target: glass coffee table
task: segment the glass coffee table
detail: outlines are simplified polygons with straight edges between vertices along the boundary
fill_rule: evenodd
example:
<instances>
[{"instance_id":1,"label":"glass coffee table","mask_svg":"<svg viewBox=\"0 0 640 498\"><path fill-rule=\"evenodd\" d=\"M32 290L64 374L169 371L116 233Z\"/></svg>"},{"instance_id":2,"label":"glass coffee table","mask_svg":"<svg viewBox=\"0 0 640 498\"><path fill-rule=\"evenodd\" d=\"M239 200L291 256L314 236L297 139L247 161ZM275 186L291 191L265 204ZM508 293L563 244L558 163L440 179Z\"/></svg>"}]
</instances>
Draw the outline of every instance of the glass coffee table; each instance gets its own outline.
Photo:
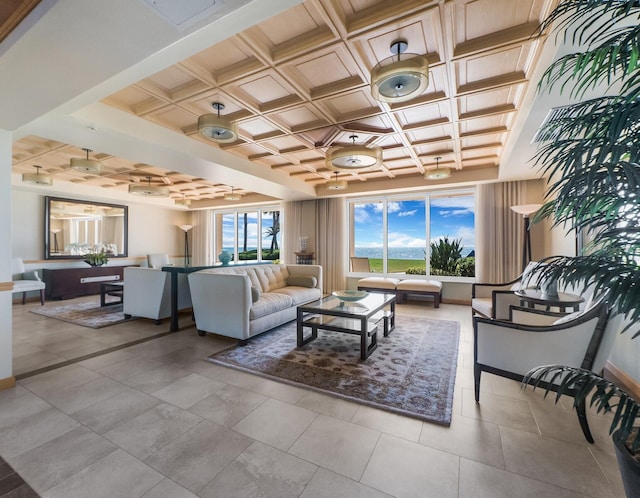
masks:
<instances>
[{"instance_id":1,"label":"glass coffee table","mask_svg":"<svg viewBox=\"0 0 640 498\"><path fill-rule=\"evenodd\" d=\"M365 297L356 301L345 301L333 296L326 296L318 300L297 307L297 346L301 347L317 338L318 330L326 330L352 334L360 336L360 360L366 360L377 347L377 338L378 326L382 321L384 337L388 336L395 328L395 310L396 298L395 294L370 293ZM305 337L304 328L311 328L311 333Z\"/></svg>"}]
</instances>

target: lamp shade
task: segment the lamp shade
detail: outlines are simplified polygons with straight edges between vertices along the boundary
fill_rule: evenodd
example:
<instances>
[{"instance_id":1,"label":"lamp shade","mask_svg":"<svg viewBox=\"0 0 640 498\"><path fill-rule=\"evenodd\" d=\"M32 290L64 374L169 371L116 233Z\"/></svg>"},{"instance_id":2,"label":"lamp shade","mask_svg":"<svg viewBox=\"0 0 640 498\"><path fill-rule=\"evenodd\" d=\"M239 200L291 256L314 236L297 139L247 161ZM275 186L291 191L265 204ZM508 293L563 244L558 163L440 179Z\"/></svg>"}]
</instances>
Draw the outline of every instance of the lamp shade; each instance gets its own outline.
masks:
<instances>
[{"instance_id":1,"label":"lamp shade","mask_svg":"<svg viewBox=\"0 0 640 498\"><path fill-rule=\"evenodd\" d=\"M407 41L398 40L389 47L394 56L385 59L376 65L371 72L371 93L374 99L384 102L391 103L405 102L416 97L425 91L429 83L428 74L429 65L426 57L416 54L404 53L408 47Z\"/></svg>"},{"instance_id":2,"label":"lamp shade","mask_svg":"<svg viewBox=\"0 0 640 498\"><path fill-rule=\"evenodd\" d=\"M238 201L241 199L242 195L236 192L235 193L233 188L232 187L230 192L224 194L224 197L223 197L225 201Z\"/></svg>"},{"instance_id":3,"label":"lamp shade","mask_svg":"<svg viewBox=\"0 0 640 498\"><path fill-rule=\"evenodd\" d=\"M53 183L53 178L49 175L39 173L41 166L34 166L36 169L36 173L24 173L22 176L22 182L27 184L45 186L51 186Z\"/></svg>"},{"instance_id":4,"label":"lamp shade","mask_svg":"<svg viewBox=\"0 0 640 498\"><path fill-rule=\"evenodd\" d=\"M102 172L102 163L96 160L90 159L89 156L90 149L82 149L86 151L86 158L71 158L70 163L71 168L75 170L80 172L98 175Z\"/></svg>"},{"instance_id":5,"label":"lamp shade","mask_svg":"<svg viewBox=\"0 0 640 498\"><path fill-rule=\"evenodd\" d=\"M193 228L193 225L185 224L183 225L178 225L179 228L185 232L187 232Z\"/></svg>"},{"instance_id":6,"label":"lamp shade","mask_svg":"<svg viewBox=\"0 0 640 498\"><path fill-rule=\"evenodd\" d=\"M335 174L335 178L326 183L326 188L330 190L343 190L347 188L348 184L346 181L342 180L338 180L338 173L336 170Z\"/></svg>"},{"instance_id":7,"label":"lamp shade","mask_svg":"<svg viewBox=\"0 0 640 498\"><path fill-rule=\"evenodd\" d=\"M431 169L426 171L424 177L430 180L440 180L448 178L451 176L451 169L448 167L436 167L438 168Z\"/></svg>"},{"instance_id":8,"label":"lamp shade","mask_svg":"<svg viewBox=\"0 0 640 498\"><path fill-rule=\"evenodd\" d=\"M528 217L538 211L542 206L542 204L526 204L524 205L519 205L511 206L511 210L518 214L525 216L523 217Z\"/></svg>"},{"instance_id":9,"label":"lamp shade","mask_svg":"<svg viewBox=\"0 0 640 498\"><path fill-rule=\"evenodd\" d=\"M198 127L199 133L208 139L221 143L235 142L238 138L238 125L230 120L220 116L220 111L226 107L222 104L214 101L211 106L217 111L217 114L206 114L199 117L198 122Z\"/></svg>"},{"instance_id":10,"label":"lamp shade","mask_svg":"<svg viewBox=\"0 0 640 498\"><path fill-rule=\"evenodd\" d=\"M147 177L147 184L129 184L128 190L130 194L139 196L144 197L168 197L170 193L169 187L162 185L155 185L151 184L151 177Z\"/></svg>"}]
</instances>

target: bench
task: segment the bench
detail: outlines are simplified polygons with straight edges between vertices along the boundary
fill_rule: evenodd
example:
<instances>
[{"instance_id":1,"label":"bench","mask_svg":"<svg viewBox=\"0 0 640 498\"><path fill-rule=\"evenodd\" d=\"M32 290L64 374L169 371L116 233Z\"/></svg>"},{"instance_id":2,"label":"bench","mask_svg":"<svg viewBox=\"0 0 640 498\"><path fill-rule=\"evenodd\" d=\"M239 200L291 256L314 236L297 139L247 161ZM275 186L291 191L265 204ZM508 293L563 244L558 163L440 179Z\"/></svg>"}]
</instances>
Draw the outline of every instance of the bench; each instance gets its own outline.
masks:
<instances>
[{"instance_id":1,"label":"bench","mask_svg":"<svg viewBox=\"0 0 640 498\"><path fill-rule=\"evenodd\" d=\"M408 295L421 295L433 298L434 308L439 308L441 297L442 283L435 280L411 279L402 280L393 278L383 277L369 277L358 280L358 290L364 290L374 292L395 292L397 303L400 304L405 302Z\"/></svg>"}]
</instances>

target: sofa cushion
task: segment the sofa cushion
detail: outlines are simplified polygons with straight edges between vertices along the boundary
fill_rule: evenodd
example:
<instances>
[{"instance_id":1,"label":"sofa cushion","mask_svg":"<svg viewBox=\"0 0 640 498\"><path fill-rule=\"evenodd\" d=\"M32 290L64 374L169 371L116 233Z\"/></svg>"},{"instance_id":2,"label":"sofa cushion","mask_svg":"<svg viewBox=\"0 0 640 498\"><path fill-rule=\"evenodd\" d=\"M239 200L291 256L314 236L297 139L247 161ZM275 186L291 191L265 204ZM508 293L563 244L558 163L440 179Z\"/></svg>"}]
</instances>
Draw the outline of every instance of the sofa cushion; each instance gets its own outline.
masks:
<instances>
[{"instance_id":1,"label":"sofa cushion","mask_svg":"<svg viewBox=\"0 0 640 498\"><path fill-rule=\"evenodd\" d=\"M322 298L322 292L316 288L312 288L296 286L288 286L276 290L275 293L286 295L292 299L294 307L295 306Z\"/></svg>"},{"instance_id":2,"label":"sofa cushion","mask_svg":"<svg viewBox=\"0 0 640 498\"><path fill-rule=\"evenodd\" d=\"M252 302L254 303L258 301L260 297L261 293L260 289L254 286L251 287L251 292Z\"/></svg>"},{"instance_id":3,"label":"sofa cushion","mask_svg":"<svg viewBox=\"0 0 640 498\"><path fill-rule=\"evenodd\" d=\"M290 275L287 281L287 286L293 286L313 288L317 286L317 281L316 277L312 276L296 275Z\"/></svg>"},{"instance_id":4,"label":"sofa cushion","mask_svg":"<svg viewBox=\"0 0 640 498\"><path fill-rule=\"evenodd\" d=\"M250 311L250 321L285 309L294 305L291 297L285 294L271 293L262 293L259 300L252 304Z\"/></svg>"},{"instance_id":5,"label":"sofa cushion","mask_svg":"<svg viewBox=\"0 0 640 498\"><path fill-rule=\"evenodd\" d=\"M262 287L262 292L270 292L286 286L289 275L286 265L277 265L265 265L257 266L253 269L255 270Z\"/></svg>"},{"instance_id":6,"label":"sofa cushion","mask_svg":"<svg viewBox=\"0 0 640 498\"><path fill-rule=\"evenodd\" d=\"M493 314L493 307L492 298L472 298L472 310L486 317L492 318Z\"/></svg>"}]
</instances>

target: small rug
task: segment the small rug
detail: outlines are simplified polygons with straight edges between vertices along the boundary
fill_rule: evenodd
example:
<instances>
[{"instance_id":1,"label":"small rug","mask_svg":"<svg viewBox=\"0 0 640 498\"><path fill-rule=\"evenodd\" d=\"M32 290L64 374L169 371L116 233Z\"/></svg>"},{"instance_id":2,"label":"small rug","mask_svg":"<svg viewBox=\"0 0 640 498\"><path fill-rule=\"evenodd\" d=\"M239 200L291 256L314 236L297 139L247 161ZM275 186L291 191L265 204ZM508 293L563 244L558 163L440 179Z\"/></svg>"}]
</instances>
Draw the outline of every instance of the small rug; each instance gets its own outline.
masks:
<instances>
[{"instance_id":1,"label":"small rug","mask_svg":"<svg viewBox=\"0 0 640 498\"><path fill-rule=\"evenodd\" d=\"M300 348L296 347L296 321L291 322L251 339L246 347L237 346L210 356L209 361L291 384L427 421L445 425L450 425L458 350L459 322L397 316L395 329L387 338L383 337L381 324L378 333L378 347L366 361L360 361L360 336L320 330L317 339ZM305 334L311 331L305 327Z\"/></svg>"},{"instance_id":2,"label":"small rug","mask_svg":"<svg viewBox=\"0 0 640 498\"><path fill-rule=\"evenodd\" d=\"M62 305L55 305L47 304L43 307L31 310L29 310L33 313L91 328L97 329L117 324L128 320L124 316L122 303L103 307L100 307L99 302L82 302Z\"/></svg>"}]
</instances>

